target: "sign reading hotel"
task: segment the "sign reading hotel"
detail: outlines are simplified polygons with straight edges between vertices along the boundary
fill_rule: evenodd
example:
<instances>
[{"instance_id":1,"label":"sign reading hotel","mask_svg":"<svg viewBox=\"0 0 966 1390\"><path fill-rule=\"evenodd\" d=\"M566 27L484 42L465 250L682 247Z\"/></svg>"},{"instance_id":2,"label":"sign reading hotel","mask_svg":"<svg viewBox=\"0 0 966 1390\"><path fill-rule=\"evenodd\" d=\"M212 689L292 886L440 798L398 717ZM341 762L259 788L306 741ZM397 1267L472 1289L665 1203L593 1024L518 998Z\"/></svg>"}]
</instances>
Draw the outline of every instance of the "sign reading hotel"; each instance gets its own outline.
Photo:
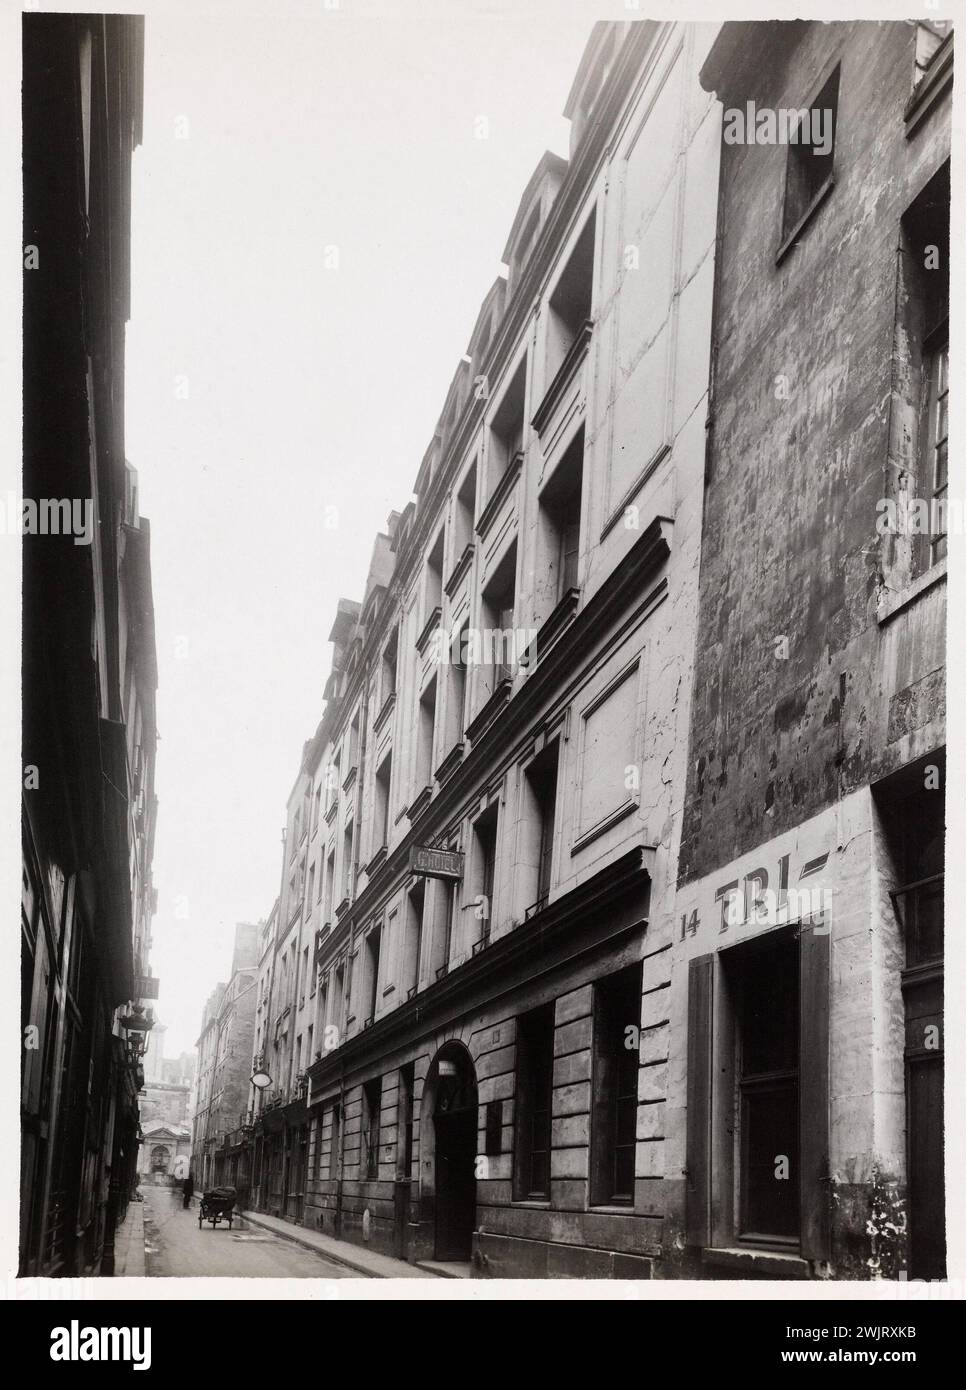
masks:
<instances>
[{"instance_id":1,"label":"sign reading hotel","mask_svg":"<svg viewBox=\"0 0 966 1390\"><path fill-rule=\"evenodd\" d=\"M452 881L461 879L463 875L463 855L461 851L446 850L427 847L413 846L410 852L409 868L413 874Z\"/></svg>"}]
</instances>

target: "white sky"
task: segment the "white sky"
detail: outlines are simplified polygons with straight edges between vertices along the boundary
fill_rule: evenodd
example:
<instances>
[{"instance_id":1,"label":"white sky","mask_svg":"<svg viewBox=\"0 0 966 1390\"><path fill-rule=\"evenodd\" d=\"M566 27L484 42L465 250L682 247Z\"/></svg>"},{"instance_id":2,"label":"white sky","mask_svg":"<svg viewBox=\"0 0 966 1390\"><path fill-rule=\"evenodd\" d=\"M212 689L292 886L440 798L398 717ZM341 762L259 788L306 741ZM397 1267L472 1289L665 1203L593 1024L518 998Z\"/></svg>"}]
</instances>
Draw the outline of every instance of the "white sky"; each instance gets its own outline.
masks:
<instances>
[{"instance_id":1,"label":"white sky","mask_svg":"<svg viewBox=\"0 0 966 1390\"><path fill-rule=\"evenodd\" d=\"M545 147L567 154L568 126L560 114L592 23L606 8L563 0L372 6L346 0L332 13L320 1L227 18L171 6L146 21L144 142L135 156L133 196L133 297L127 356L127 454L139 471L142 512L150 518L159 664L158 829L154 873L160 896L152 954L168 1056L193 1045L207 993L228 971L234 922L267 916L278 890L281 829L303 742L317 726L331 650L326 641L339 596L361 598L373 538L391 509L404 506L483 296L492 282L524 186ZM324 247L338 246L339 269L324 268ZM325 507L338 508L338 528L324 527ZM489 138L476 138L480 115L489 121Z\"/></svg>"}]
</instances>

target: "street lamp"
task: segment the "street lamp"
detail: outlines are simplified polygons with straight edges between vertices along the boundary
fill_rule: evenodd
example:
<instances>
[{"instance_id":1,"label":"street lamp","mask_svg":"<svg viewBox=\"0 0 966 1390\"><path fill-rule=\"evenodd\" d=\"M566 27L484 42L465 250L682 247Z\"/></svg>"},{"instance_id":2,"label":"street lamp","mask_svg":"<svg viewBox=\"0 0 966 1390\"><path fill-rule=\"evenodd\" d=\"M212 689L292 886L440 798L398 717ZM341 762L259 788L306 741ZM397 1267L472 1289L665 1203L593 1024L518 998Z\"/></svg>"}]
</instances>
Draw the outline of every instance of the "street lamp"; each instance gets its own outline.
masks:
<instances>
[{"instance_id":1,"label":"street lamp","mask_svg":"<svg viewBox=\"0 0 966 1390\"><path fill-rule=\"evenodd\" d=\"M255 1091L263 1091L272 1084L272 1079L269 1073L261 1066L257 1066L251 1075L250 1082L253 1092L251 1106L251 1115L253 1123L255 1116Z\"/></svg>"}]
</instances>

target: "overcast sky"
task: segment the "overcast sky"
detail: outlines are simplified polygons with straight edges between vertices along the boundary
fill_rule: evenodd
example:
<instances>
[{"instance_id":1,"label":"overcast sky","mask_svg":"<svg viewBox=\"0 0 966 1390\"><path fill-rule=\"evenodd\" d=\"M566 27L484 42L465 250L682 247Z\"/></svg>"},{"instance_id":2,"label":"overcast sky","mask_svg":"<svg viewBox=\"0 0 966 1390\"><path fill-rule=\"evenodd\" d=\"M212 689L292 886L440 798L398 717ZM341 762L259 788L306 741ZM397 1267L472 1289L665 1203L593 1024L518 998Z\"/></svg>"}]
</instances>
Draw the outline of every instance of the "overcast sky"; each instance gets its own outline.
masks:
<instances>
[{"instance_id":1,"label":"overcast sky","mask_svg":"<svg viewBox=\"0 0 966 1390\"><path fill-rule=\"evenodd\" d=\"M127 352L127 453L139 473L141 510L150 519L159 665L158 829L154 873L160 897L152 954L169 1057L194 1044L206 995L228 971L234 923L267 916L278 891L284 808L304 743L318 724L331 651L327 638L339 596L361 598L374 534L405 503L482 299L493 280L523 187L545 148L567 155L568 126L560 114L599 4L553 2L365 5L345 0L332 11L321 1L253 13L147 12L143 144L135 156L133 187L133 300ZM324 524L328 507L337 508L338 526Z\"/></svg>"}]
</instances>

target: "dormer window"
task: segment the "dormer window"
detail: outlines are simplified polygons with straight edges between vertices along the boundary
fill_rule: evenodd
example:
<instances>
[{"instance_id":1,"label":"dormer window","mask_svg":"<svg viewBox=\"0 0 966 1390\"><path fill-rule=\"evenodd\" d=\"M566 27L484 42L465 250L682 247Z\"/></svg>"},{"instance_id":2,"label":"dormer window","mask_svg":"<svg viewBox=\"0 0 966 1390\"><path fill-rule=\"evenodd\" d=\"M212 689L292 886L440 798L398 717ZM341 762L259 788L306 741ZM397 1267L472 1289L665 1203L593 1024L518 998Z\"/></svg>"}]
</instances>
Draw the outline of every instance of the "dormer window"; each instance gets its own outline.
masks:
<instances>
[{"instance_id":1,"label":"dormer window","mask_svg":"<svg viewBox=\"0 0 966 1390\"><path fill-rule=\"evenodd\" d=\"M515 291L529 259L541 225L541 207L538 199L529 214L515 250L509 276L509 290L511 294Z\"/></svg>"},{"instance_id":2,"label":"dormer window","mask_svg":"<svg viewBox=\"0 0 966 1390\"><path fill-rule=\"evenodd\" d=\"M547 380L551 381L591 317L595 242L595 215L592 214L582 230L566 265L549 299Z\"/></svg>"}]
</instances>

